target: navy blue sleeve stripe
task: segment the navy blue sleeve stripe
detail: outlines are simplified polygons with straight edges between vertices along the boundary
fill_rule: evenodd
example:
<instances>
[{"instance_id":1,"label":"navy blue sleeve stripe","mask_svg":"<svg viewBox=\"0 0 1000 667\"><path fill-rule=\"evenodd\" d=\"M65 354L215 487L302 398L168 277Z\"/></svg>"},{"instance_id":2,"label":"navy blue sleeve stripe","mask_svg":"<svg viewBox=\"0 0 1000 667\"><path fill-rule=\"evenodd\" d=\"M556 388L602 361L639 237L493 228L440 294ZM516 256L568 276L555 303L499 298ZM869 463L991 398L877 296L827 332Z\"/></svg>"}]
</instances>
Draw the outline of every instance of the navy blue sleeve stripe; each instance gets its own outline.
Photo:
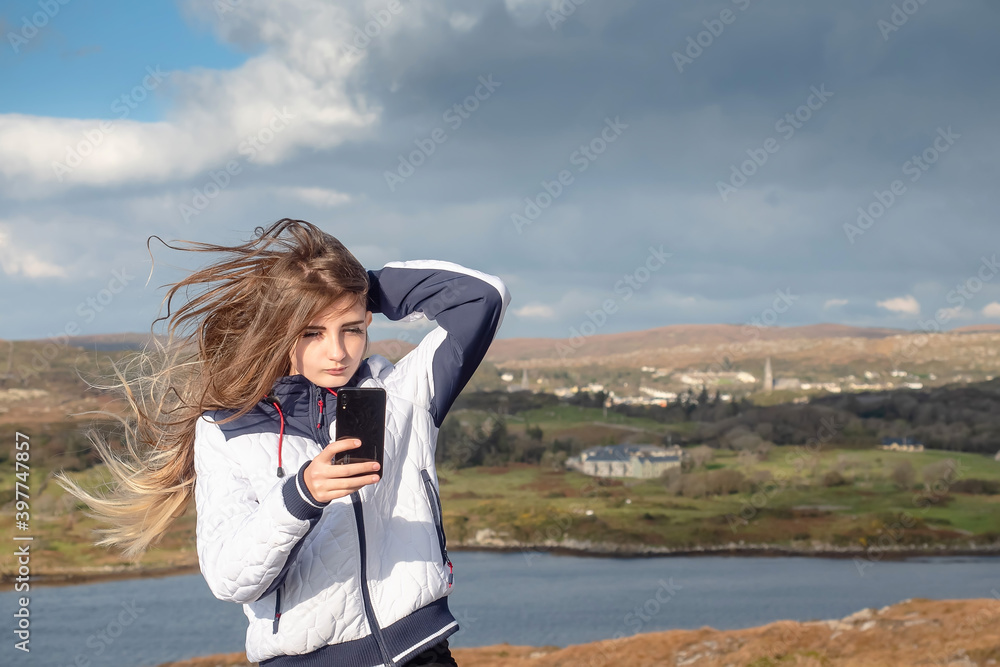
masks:
<instances>
[{"instance_id":1,"label":"navy blue sleeve stripe","mask_svg":"<svg viewBox=\"0 0 1000 667\"><path fill-rule=\"evenodd\" d=\"M412 319L417 312L440 325L448 334L434 353L431 370L434 386L430 410L435 426L439 427L455 399L471 378L485 356L502 322L510 297L507 287L499 278L444 261L416 260L389 263L381 270L368 272L372 287L368 307L375 312L382 312L390 320Z\"/></svg>"},{"instance_id":2,"label":"navy blue sleeve stripe","mask_svg":"<svg viewBox=\"0 0 1000 667\"><path fill-rule=\"evenodd\" d=\"M304 471L310 462L306 461L300 468L295 475L287 479L282 490L286 508L294 516L299 519L311 519L322 513L323 508L330 503L321 503L313 498L304 482Z\"/></svg>"}]
</instances>

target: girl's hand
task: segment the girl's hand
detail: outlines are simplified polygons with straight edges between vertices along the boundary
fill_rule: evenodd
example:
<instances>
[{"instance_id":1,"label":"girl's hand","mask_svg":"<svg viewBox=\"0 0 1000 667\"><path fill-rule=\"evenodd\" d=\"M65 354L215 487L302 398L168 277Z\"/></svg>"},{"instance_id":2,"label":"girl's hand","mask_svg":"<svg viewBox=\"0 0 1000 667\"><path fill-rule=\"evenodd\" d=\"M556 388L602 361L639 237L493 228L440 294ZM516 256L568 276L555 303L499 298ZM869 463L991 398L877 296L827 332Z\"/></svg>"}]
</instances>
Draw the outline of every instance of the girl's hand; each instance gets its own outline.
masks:
<instances>
[{"instance_id":1,"label":"girl's hand","mask_svg":"<svg viewBox=\"0 0 1000 667\"><path fill-rule=\"evenodd\" d=\"M367 462L347 464L334 464L333 459L338 452L350 451L362 445L360 439L347 438L332 442L317 455L304 470L305 483L311 495L319 502L326 502L349 495L363 487L376 482L380 479L380 475L368 474L379 470L379 464L375 462Z\"/></svg>"}]
</instances>

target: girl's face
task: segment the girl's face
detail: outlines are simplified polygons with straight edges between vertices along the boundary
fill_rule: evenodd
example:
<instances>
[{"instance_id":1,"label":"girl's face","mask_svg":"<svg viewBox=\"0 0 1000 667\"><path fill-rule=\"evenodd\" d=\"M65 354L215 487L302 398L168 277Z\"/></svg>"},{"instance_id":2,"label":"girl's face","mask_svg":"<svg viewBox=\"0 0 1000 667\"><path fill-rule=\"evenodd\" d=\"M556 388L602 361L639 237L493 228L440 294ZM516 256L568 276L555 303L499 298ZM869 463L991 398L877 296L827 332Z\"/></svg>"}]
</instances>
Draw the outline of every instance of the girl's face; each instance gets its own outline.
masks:
<instances>
[{"instance_id":1,"label":"girl's face","mask_svg":"<svg viewBox=\"0 0 1000 667\"><path fill-rule=\"evenodd\" d=\"M363 301L357 303L349 310L343 310L350 301L351 297L345 297L320 313L307 327L291 352L291 375L301 374L318 386L334 388L345 385L359 367L366 344L366 331L372 320L372 312L366 310Z\"/></svg>"}]
</instances>

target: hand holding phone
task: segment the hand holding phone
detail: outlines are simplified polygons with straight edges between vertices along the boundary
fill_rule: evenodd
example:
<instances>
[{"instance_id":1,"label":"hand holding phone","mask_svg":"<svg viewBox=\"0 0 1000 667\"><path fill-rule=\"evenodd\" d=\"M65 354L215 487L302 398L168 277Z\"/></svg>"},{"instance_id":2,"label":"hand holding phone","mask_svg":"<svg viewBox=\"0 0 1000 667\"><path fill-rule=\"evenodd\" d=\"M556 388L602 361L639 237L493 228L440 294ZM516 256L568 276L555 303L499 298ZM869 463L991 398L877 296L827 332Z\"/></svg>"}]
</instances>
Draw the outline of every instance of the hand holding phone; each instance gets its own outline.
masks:
<instances>
[{"instance_id":1,"label":"hand holding phone","mask_svg":"<svg viewBox=\"0 0 1000 667\"><path fill-rule=\"evenodd\" d=\"M359 440L351 438L345 438L331 443L311 461L304 471L304 480L309 493L318 501L323 503L349 495L367 485L380 481L378 464L371 462L342 465L333 465L334 456L342 452L356 450L361 444Z\"/></svg>"},{"instance_id":2,"label":"hand holding phone","mask_svg":"<svg viewBox=\"0 0 1000 667\"><path fill-rule=\"evenodd\" d=\"M377 474L381 477L383 464L386 394L384 389L376 387L341 387L337 393L337 403L335 427L337 441L348 438L361 440L361 447L337 451L333 462L337 464L378 463L379 469Z\"/></svg>"}]
</instances>

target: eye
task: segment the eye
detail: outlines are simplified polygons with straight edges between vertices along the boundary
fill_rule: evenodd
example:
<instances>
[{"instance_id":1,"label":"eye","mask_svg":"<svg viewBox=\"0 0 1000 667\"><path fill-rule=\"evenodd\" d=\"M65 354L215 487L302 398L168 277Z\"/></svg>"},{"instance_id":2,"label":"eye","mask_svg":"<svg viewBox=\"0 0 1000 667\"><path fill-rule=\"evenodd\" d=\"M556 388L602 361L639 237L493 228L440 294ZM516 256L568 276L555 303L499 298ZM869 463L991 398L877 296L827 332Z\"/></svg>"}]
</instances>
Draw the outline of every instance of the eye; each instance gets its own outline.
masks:
<instances>
[{"instance_id":1,"label":"eye","mask_svg":"<svg viewBox=\"0 0 1000 667\"><path fill-rule=\"evenodd\" d=\"M308 331L303 334L302 338L312 338L317 337L320 333L321 332L315 331Z\"/></svg>"},{"instance_id":2,"label":"eye","mask_svg":"<svg viewBox=\"0 0 1000 667\"><path fill-rule=\"evenodd\" d=\"M347 329L348 333L360 334L364 333L362 329L357 327L352 327Z\"/></svg>"}]
</instances>

